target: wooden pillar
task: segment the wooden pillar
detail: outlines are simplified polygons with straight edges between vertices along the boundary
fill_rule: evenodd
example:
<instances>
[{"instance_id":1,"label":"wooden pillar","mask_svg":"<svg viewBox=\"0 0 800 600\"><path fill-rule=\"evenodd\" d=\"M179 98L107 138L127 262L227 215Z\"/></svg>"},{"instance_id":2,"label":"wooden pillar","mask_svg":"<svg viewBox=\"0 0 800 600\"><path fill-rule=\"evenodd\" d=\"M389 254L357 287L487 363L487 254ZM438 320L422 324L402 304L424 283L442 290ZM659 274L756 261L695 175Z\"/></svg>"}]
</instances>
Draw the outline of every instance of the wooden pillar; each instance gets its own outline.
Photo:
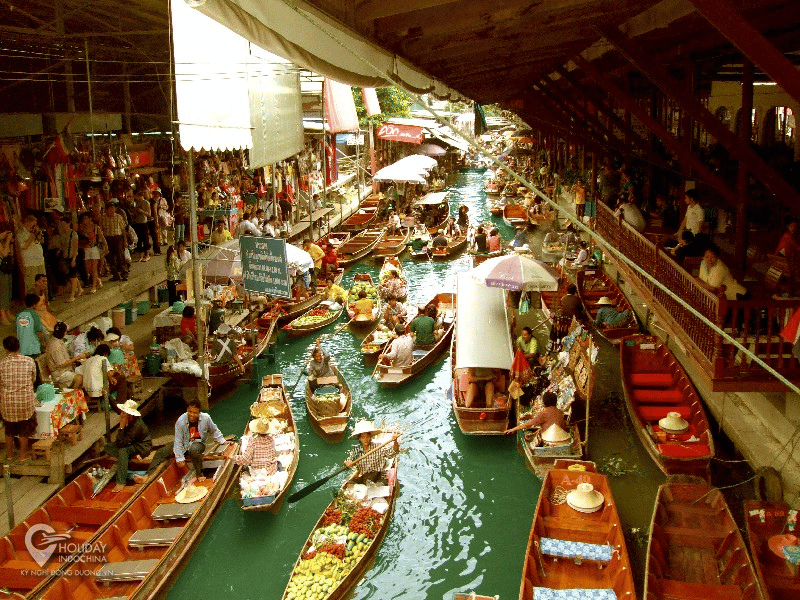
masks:
<instances>
[{"instance_id":1,"label":"wooden pillar","mask_svg":"<svg viewBox=\"0 0 800 600\"><path fill-rule=\"evenodd\" d=\"M746 267L747 251L747 237L749 225L747 218L747 207L749 187L748 182L749 178L746 162L741 159L738 163L737 184L737 191L738 197L736 223L735 264L744 272ZM752 133L753 81L753 63L744 58L743 64L741 113L739 132L741 140L745 143L749 143Z\"/></svg>"},{"instance_id":2,"label":"wooden pillar","mask_svg":"<svg viewBox=\"0 0 800 600\"><path fill-rule=\"evenodd\" d=\"M591 156L591 176L589 188L589 200L594 201L595 199L597 185L598 169L597 153L592 151Z\"/></svg>"},{"instance_id":3,"label":"wooden pillar","mask_svg":"<svg viewBox=\"0 0 800 600\"><path fill-rule=\"evenodd\" d=\"M123 124L123 129L128 135L132 135L131 112L131 104L130 81L127 75L127 63L125 67L126 76L123 82L123 99L124 103Z\"/></svg>"},{"instance_id":4,"label":"wooden pillar","mask_svg":"<svg viewBox=\"0 0 800 600\"><path fill-rule=\"evenodd\" d=\"M56 484L60 487L64 485L65 481L64 447L63 442L62 442L57 440L52 443L50 454L50 475L47 483Z\"/></svg>"}]
</instances>

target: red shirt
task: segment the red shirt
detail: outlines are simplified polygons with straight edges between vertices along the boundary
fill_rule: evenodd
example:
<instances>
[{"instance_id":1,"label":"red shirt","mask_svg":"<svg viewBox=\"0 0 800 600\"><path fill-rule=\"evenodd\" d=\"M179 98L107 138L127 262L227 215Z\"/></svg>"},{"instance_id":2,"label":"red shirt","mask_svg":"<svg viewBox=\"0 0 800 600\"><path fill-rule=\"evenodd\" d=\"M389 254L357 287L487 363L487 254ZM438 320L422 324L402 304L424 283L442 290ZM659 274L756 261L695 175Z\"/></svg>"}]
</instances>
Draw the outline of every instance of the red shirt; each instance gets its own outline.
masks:
<instances>
[{"instance_id":1,"label":"red shirt","mask_svg":"<svg viewBox=\"0 0 800 600\"><path fill-rule=\"evenodd\" d=\"M197 334L196 318L194 317L189 318L183 317L180 324L180 329L181 337L188 333Z\"/></svg>"}]
</instances>

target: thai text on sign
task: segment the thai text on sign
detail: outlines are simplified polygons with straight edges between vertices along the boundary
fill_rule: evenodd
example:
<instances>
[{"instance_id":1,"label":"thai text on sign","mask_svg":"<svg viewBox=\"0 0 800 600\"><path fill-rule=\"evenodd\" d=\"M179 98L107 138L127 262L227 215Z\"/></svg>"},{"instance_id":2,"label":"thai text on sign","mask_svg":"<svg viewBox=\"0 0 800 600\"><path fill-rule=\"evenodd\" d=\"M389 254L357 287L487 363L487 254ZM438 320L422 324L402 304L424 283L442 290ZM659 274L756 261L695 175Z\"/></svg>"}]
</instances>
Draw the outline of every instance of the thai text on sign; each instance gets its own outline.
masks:
<instances>
[{"instance_id":1,"label":"thai text on sign","mask_svg":"<svg viewBox=\"0 0 800 600\"><path fill-rule=\"evenodd\" d=\"M376 134L379 139L417 144L423 143L423 131L421 127L415 126L384 123L378 130Z\"/></svg>"},{"instance_id":2,"label":"thai text on sign","mask_svg":"<svg viewBox=\"0 0 800 600\"><path fill-rule=\"evenodd\" d=\"M246 291L287 298L291 297L291 280L289 275L286 257L286 243L284 239L249 236L242 236L239 241L243 278L243 284Z\"/></svg>"}]
</instances>

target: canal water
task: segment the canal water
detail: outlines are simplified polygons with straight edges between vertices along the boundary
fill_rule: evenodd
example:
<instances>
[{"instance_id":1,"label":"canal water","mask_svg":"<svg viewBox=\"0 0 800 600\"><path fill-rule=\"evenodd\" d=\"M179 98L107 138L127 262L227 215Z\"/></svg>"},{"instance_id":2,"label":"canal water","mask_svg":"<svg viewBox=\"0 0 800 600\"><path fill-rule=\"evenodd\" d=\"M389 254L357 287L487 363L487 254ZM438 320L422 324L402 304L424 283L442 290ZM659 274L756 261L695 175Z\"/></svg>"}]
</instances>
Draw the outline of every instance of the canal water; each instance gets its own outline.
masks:
<instances>
[{"instance_id":1,"label":"canal water","mask_svg":"<svg viewBox=\"0 0 800 600\"><path fill-rule=\"evenodd\" d=\"M445 395L451 381L449 355L410 384L394 390L382 390L371 378L372 368L363 366L358 340L347 329L336 334L332 324L321 341L348 380L353 396L353 421L363 418L403 425L407 433L398 471L401 489L390 528L373 564L352 593L354 599L450 599L456 591L471 591L508 600L518 597L525 550L541 483L527 468L513 437L471 437L460 433ZM294 505L284 502L279 514L242 512L233 496L224 501L210 527L168 594L171 599L194 598L280 600L296 558L310 531L340 485L344 473ZM610 483L628 538L637 588L641 596L647 530L658 485L665 480L634 435L622 402L617 351L600 339L596 383L590 410L589 456L602 469L613 474ZM301 455L291 493L340 467L352 441L328 445L312 429L307 419L302 380L292 394L292 404L300 435ZM416 263L405 256L402 263L409 281L409 303L425 303L437 292L455 290L456 273L472 267L467 255L447 263ZM463 171L452 189L451 211L454 215L460 203L467 204L472 222L493 221L507 240L514 233L488 212L483 187L483 172ZM249 417L249 408L258 391L246 383L212 407L211 416L225 434L241 434ZM298 380L313 337L290 341L280 338L271 372L283 373L288 392ZM346 273L343 286L348 287L357 271L377 275L377 267L369 259Z\"/></svg>"}]
</instances>

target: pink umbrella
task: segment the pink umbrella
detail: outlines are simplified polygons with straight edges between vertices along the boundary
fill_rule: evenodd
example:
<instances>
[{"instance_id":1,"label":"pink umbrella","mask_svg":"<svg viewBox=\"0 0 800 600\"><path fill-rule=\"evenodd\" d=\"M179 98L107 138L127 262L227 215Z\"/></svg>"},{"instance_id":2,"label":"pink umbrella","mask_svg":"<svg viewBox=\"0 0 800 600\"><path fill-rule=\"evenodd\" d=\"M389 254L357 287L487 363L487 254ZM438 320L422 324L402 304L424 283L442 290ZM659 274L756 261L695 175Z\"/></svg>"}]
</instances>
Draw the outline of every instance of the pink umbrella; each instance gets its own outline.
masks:
<instances>
[{"instance_id":1,"label":"pink umbrella","mask_svg":"<svg viewBox=\"0 0 800 600\"><path fill-rule=\"evenodd\" d=\"M488 259L472 270L472 277L488 286L518 291L556 291L558 287L558 275L556 271L537 260L518 254L511 254Z\"/></svg>"},{"instance_id":2,"label":"pink umbrella","mask_svg":"<svg viewBox=\"0 0 800 600\"><path fill-rule=\"evenodd\" d=\"M416 151L417 153L422 154L429 156L442 156L446 154L446 150L437 144L433 143L423 143Z\"/></svg>"}]
</instances>

